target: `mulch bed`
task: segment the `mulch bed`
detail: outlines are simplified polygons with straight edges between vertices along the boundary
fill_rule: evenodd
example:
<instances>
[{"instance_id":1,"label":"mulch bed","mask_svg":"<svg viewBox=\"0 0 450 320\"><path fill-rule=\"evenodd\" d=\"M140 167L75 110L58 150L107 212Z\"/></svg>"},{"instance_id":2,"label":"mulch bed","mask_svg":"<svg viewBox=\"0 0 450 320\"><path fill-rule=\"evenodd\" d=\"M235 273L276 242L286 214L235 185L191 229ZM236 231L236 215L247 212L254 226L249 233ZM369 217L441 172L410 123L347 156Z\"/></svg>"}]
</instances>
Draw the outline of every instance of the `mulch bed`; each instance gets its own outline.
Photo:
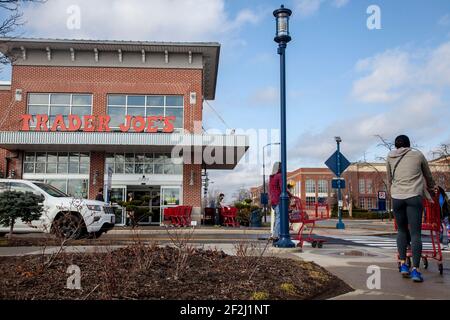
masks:
<instances>
[{"instance_id":1,"label":"mulch bed","mask_svg":"<svg viewBox=\"0 0 450 320\"><path fill-rule=\"evenodd\" d=\"M244 300L324 299L352 291L348 285L324 269L313 263L274 257L240 256L230 256L220 251L166 247L135 245L105 253L59 254L49 263L50 256L33 256L0 258L0 299L86 299L90 300L105 299L177 299L196 300L203 299ZM69 275L66 269L71 265L78 265L81 270L81 290L70 290L66 288Z\"/></svg>"}]
</instances>

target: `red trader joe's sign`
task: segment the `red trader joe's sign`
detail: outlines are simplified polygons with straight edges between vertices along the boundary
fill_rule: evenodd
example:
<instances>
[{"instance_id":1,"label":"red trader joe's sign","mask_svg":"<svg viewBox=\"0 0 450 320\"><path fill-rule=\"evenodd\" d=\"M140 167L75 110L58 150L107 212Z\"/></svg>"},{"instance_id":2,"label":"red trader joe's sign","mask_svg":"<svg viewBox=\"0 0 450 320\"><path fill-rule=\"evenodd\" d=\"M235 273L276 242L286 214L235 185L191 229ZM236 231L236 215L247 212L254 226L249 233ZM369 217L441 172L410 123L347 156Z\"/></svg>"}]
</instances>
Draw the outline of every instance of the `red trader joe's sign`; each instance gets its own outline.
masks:
<instances>
[{"instance_id":1,"label":"red trader joe's sign","mask_svg":"<svg viewBox=\"0 0 450 320\"><path fill-rule=\"evenodd\" d=\"M110 123L111 117L107 115L86 115L82 116L74 115L68 115L66 123L63 115L57 115L51 124L48 115L32 115L26 114L21 116L22 126L21 131L59 131L74 132L78 131L91 132L111 132ZM149 116L147 117L126 115L123 123L119 127L120 131L125 132L131 131L140 133L144 132L151 133L157 133L159 128L158 123L163 125L162 132L167 133L174 133L174 128L175 116Z\"/></svg>"}]
</instances>

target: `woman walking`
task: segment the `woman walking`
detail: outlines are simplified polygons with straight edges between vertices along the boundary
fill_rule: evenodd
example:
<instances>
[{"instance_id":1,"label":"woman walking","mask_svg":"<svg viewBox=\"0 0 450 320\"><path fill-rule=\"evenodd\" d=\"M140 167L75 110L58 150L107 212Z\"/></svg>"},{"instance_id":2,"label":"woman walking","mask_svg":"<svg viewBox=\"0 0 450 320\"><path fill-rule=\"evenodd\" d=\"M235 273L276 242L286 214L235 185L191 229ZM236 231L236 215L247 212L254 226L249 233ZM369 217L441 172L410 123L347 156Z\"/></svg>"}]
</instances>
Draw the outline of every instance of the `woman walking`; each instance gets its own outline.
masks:
<instances>
[{"instance_id":1,"label":"woman walking","mask_svg":"<svg viewBox=\"0 0 450 320\"><path fill-rule=\"evenodd\" d=\"M387 176L390 187L394 213L398 228L397 241L397 246L401 264L400 270L403 277L410 278L415 282L423 282L423 278L419 270L422 248L421 229L423 209L423 196L429 195L428 191L434 192L435 184L427 161L423 154L419 151L411 148L409 137L402 135L395 139L395 149L388 154L387 163ZM410 233L411 239L412 261L412 267L406 264L407 247L409 242L408 233Z\"/></svg>"}]
</instances>

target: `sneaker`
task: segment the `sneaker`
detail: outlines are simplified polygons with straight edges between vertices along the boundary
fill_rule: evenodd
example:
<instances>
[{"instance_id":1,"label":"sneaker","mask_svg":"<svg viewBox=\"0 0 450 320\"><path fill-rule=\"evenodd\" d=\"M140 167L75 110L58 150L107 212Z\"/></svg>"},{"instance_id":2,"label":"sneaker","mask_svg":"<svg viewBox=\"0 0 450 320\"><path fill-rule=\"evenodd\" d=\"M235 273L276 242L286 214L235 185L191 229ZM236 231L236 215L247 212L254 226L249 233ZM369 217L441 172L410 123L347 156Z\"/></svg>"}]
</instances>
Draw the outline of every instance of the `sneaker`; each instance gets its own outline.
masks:
<instances>
[{"instance_id":1,"label":"sneaker","mask_svg":"<svg viewBox=\"0 0 450 320\"><path fill-rule=\"evenodd\" d=\"M411 279L415 282L422 282L424 281L422 276L421 273L414 268L411 273Z\"/></svg>"},{"instance_id":2,"label":"sneaker","mask_svg":"<svg viewBox=\"0 0 450 320\"><path fill-rule=\"evenodd\" d=\"M404 263L405 264L402 264L400 268L400 272L404 278L409 278L410 276L410 269L408 265Z\"/></svg>"}]
</instances>

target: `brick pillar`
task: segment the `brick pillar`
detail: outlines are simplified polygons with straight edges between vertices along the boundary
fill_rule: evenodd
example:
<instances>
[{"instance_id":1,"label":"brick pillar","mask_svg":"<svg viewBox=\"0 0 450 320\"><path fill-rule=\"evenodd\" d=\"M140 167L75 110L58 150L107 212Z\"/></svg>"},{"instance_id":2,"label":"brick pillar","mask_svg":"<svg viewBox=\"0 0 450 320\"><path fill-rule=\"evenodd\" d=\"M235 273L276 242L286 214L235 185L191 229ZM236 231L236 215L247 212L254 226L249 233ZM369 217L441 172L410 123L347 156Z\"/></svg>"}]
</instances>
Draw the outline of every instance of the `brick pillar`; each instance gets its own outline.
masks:
<instances>
[{"instance_id":1,"label":"brick pillar","mask_svg":"<svg viewBox=\"0 0 450 320\"><path fill-rule=\"evenodd\" d=\"M193 207L192 215L192 219L200 223L202 218L201 213L201 190L202 186L201 173L201 165L193 164L183 164L183 204Z\"/></svg>"},{"instance_id":2,"label":"brick pillar","mask_svg":"<svg viewBox=\"0 0 450 320\"><path fill-rule=\"evenodd\" d=\"M105 156L105 152L91 152L90 163L90 169L89 192L89 199L95 199L99 189L104 187L104 178ZM94 184L95 181L95 186Z\"/></svg>"}]
</instances>

